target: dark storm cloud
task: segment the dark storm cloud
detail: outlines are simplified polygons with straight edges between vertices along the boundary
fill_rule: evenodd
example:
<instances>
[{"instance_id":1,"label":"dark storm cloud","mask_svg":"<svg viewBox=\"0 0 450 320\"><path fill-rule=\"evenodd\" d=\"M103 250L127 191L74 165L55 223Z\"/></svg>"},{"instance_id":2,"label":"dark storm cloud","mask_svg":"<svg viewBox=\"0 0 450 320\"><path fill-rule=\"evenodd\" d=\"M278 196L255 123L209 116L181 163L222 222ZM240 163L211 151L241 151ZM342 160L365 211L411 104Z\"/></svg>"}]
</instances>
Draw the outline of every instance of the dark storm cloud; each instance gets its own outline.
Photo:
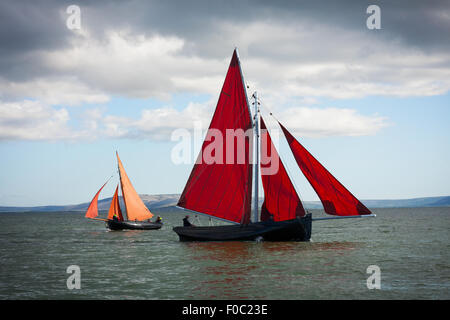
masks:
<instances>
[{"instance_id":1,"label":"dark storm cloud","mask_svg":"<svg viewBox=\"0 0 450 320\"><path fill-rule=\"evenodd\" d=\"M437 48L450 47L450 2L445 0L417 1L366 0L305 1L232 1L201 1L196 1L104 1L86 2L87 9L86 14L87 21L95 32L100 32L107 28L126 27L148 33L159 33L165 35L176 35L186 39L199 46L204 47L199 40L206 40L213 37L220 37L217 27L219 23L226 22L244 25L254 21L281 22L288 24L293 23L309 23L331 25L340 28L370 33L366 27L367 7L372 4L380 5L382 21L382 36L388 39L396 39L406 44L426 50Z\"/></svg>"},{"instance_id":2,"label":"dark storm cloud","mask_svg":"<svg viewBox=\"0 0 450 320\"><path fill-rule=\"evenodd\" d=\"M0 72L3 77L15 81L51 74L53 71L42 63L39 52L56 50L69 46L74 33L66 28L65 23L67 16L65 12L68 5L75 4L81 6L82 24L97 38L101 38L107 30L117 30L126 29L132 32L150 35L156 34L177 36L186 42L181 53L203 57L224 58L230 55L230 50L222 50L234 46L233 37L222 38L221 27L224 22L244 29L250 22L261 21L266 23L287 24L300 23L306 28L321 25L334 26L339 33L346 30L361 32L372 38L374 33L366 28L366 9L371 3L381 6L381 21L382 29L375 36L397 41L404 45L427 52L448 50L450 46L450 6L448 1L359 1L241 1L230 0L224 1L139 1L135 0L123 1L102 0L90 1L57 0L35 1L10 1L0 2ZM287 60L291 58L288 50L283 51L268 44L264 47L246 48L253 55L273 58L277 56ZM223 41L223 47L216 44Z\"/></svg>"},{"instance_id":3,"label":"dark storm cloud","mask_svg":"<svg viewBox=\"0 0 450 320\"><path fill-rule=\"evenodd\" d=\"M289 18L297 21L302 19L339 27L351 30L358 30L369 32L366 28L366 20L369 15L365 11L370 4L378 5L381 10L381 23L383 36L400 40L409 45L425 49L437 47L450 47L450 2L446 0L413 0L409 1L377 0L350 0L344 1L333 0L329 1L267 1L259 2L265 10L273 15L289 21Z\"/></svg>"},{"instance_id":4,"label":"dark storm cloud","mask_svg":"<svg viewBox=\"0 0 450 320\"><path fill-rule=\"evenodd\" d=\"M55 19L58 15L58 7L55 2L44 2L40 3L36 1L2 1L0 4L0 39L1 47L0 49L2 54L19 53L30 50L42 48L56 48L64 44L64 38L65 30L59 27L60 23L59 19Z\"/></svg>"},{"instance_id":5,"label":"dark storm cloud","mask_svg":"<svg viewBox=\"0 0 450 320\"><path fill-rule=\"evenodd\" d=\"M383 33L401 38L406 42L418 45L449 45L450 32L450 3L444 0L420 1L379 1L375 0L365 1L358 0L342 1L238 1L234 0L220 1L195 0L185 1L122 1L103 0L89 1L47 0L45 1L3 1L0 5L0 40L2 44L2 50L28 50L34 48L50 48L63 45L70 34L66 29L61 13L71 4L78 4L82 9L83 24L87 24L93 32L100 33L109 28L125 27L150 33L174 34L194 39L205 34L214 35L216 22L225 21L246 23L257 20L269 20L290 22L309 21L354 29L364 28L367 15L365 11L370 4L378 4L381 8Z\"/></svg>"},{"instance_id":6,"label":"dark storm cloud","mask_svg":"<svg viewBox=\"0 0 450 320\"><path fill-rule=\"evenodd\" d=\"M67 45L66 39L67 31L60 27L61 21L58 15L59 8L55 2L45 1L41 2L33 1L2 1L0 4L0 71L1 75L13 80L19 79L28 74L32 74L42 72L39 66L39 59L36 58L35 53L40 50L52 50L64 47Z\"/></svg>"}]
</instances>

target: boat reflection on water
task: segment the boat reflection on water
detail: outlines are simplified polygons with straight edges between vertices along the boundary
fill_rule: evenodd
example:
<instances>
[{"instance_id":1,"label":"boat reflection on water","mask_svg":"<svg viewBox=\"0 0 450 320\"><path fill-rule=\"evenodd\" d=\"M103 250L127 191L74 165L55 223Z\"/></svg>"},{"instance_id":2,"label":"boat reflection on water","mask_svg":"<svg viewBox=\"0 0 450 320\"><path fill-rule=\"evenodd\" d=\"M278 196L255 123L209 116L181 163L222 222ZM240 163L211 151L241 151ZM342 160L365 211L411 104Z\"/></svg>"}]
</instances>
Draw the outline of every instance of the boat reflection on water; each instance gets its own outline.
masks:
<instances>
[{"instance_id":1,"label":"boat reflection on water","mask_svg":"<svg viewBox=\"0 0 450 320\"><path fill-rule=\"evenodd\" d=\"M332 251L341 252L354 249L362 245L358 242L341 241L327 242L254 242L250 241L246 242L237 242L199 242L185 243L185 246L191 250L191 254L195 255L195 259L201 259L217 261L232 262L236 260L236 262L242 262L242 259L256 258L260 255L264 256L266 253L285 255L293 254L294 255L303 254L308 252L325 251Z\"/></svg>"},{"instance_id":2,"label":"boat reflection on water","mask_svg":"<svg viewBox=\"0 0 450 320\"><path fill-rule=\"evenodd\" d=\"M273 296L273 290L298 290L302 290L313 285L320 285L330 281L329 268L337 264L355 249L359 247L360 243L350 242L260 242L252 242L190 242L184 243L186 254L197 267L192 278L193 283L192 298L214 299L266 299ZM335 281L344 282L345 278L333 276Z\"/></svg>"}]
</instances>

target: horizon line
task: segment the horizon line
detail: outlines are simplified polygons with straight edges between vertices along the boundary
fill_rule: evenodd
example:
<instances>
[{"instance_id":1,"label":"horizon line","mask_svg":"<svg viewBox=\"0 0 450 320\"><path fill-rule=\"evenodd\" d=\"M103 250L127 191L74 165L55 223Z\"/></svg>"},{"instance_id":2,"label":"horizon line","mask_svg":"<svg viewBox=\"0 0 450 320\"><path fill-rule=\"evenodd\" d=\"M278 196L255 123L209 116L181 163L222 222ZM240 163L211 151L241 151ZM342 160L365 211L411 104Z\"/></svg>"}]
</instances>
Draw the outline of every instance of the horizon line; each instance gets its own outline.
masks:
<instances>
[{"instance_id":1,"label":"horizon line","mask_svg":"<svg viewBox=\"0 0 450 320\"><path fill-rule=\"evenodd\" d=\"M84 202L73 204L58 204L36 205L1 205L0 203L0 208L25 208L48 207L58 207L77 206L89 203L89 201ZM433 198L441 198L450 197L450 193L449 195L433 196L423 196L408 198L399 198L385 199L387 198L379 199L360 199L361 202L368 201L400 201L420 199ZM166 194L139 194L139 196L165 196L163 195L170 196L168 195L178 196L182 193L168 193ZM321 199L317 200L300 200L303 202L314 202L321 203ZM113 197L103 198L98 200L98 202L111 199ZM264 197L259 197L259 199L264 199ZM120 195L119 198L123 198Z\"/></svg>"}]
</instances>

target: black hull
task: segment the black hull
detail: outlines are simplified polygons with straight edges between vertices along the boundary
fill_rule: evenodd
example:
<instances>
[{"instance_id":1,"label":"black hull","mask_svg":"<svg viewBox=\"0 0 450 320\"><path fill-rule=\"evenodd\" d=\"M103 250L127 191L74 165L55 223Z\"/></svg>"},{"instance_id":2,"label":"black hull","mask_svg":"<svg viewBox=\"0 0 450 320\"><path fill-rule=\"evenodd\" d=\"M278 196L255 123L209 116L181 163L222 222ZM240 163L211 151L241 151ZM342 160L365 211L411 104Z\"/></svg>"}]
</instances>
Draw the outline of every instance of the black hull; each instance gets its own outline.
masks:
<instances>
[{"instance_id":1,"label":"black hull","mask_svg":"<svg viewBox=\"0 0 450 320\"><path fill-rule=\"evenodd\" d=\"M163 224L161 223L157 223L142 221L121 221L107 220L106 223L107 227L111 230L154 230L159 229L161 228Z\"/></svg>"},{"instance_id":2,"label":"black hull","mask_svg":"<svg viewBox=\"0 0 450 320\"><path fill-rule=\"evenodd\" d=\"M304 218L276 222L270 221L251 223L244 225L231 225L204 227L174 227L173 231L177 233L181 241L253 241L257 240L272 241L309 241L311 234L311 214L307 214Z\"/></svg>"}]
</instances>

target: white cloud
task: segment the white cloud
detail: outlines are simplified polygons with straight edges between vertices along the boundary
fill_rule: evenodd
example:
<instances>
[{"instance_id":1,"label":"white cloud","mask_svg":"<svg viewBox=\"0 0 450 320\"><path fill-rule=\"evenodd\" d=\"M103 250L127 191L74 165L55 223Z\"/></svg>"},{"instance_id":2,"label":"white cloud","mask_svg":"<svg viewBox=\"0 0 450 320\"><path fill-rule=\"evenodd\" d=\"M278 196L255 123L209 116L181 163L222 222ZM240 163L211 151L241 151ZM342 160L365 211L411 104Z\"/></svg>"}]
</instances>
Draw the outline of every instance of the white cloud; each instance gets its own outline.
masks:
<instances>
[{"instance_id":1,"label":"white cloud","mask_svg":"<svg viewBox=\"0 0 450 320\"><path fill-rule=\"evenodd\" d=\"M77 137L67 129L67 124L69 117L67 110L63 108L59 109L54 109L36 101L25 100L21 102L5 103L0 103L0 140L55 140L71 138Z\"/></svg>"},{"instance_id":2,"label":"white cloud","mask_svg":"<svg viewBox=\"0 0 450 320\"><path fill-rule=\"evenodd\" d=\"M389 41L357 30L341 29L326 25L320 25L316 22L306 21L302 23L271 24L264 22L257 22L244 26L227 24L223 26L224 33L239 34L239 42L244 44L245 59L242 63L247 79L255 90L263 91L268 95L323 97L337 99L359 98L372 95L391 96L424 96L444 94L450 90L450 59L448 54L429 54L417 49L407 48L394 39Z\"/></svg>"},{"instance_id":3,"label":"white cloud","mask_svg":"<svg viewBox=\"0 0 450 320\"><path fill-rule=\"evenodd\" d=\"M165 141L169 141L172 131L181 128L192 129L199 124L206 129L213 111L213 102L199 103L189 103L186 108L179 110L169 107L163 107L155 109L144 109L138 119L107 114L106 106L86 110L78 119L80 124L76 127L69 124L70 114L66 108L56 108L38 101L27 100L16 102L0 102L0 140L56 141L61 140L91 140L107 138L120 139L145 139Z\"/></svg>"},{"instance_id":4,"label":"white cloud","mask_svg":"<svg viewBox=\"0 0 450 320\"><path fill-rule=\"evenodd\" d=\"M106 40L97 39L87 35L75 38L72 47L63 50L44 53L43 58L48 67L61 74L72 74L90 88L112 95L120 95L137 98L155 97L159 99L166 99L176 92L211 92L216 82L221 82L216 72L225 69L223 62L211 60L204 60L194 56L187 56L180 53L184 45L184 40L176 37L172 37L135 35L127 31L109 31L106 36Z\"/></svg>"},{"instance_id":5,"label":"white cloud","mask_svg":"<svg viewBox=\"0 0 450 320\"><path fill-rule=\"evenodd\" d=\"M303 107L285 109L276 115L278 119L290 131L296 135L304 137L346 136L355 136L372 135L384 127L389 125L387 119L376 114L369 116L359 114L356 110L344 108L327 108L323 109Z\"/></svg>"},{"instance_id":6,"label":"white cloud","mask_svg":"<svg viewBox=\"0 0 450 320\"><path fill-rule=\"evenodd\" d=\"M69 77L64 76L60 77L40 78L22 82L16 82L10 81L0 78L0 97L4 100L14 100L31 99L38 100L45 104L52 105L56 105L73 106L85 103L104 103L109 101L109 96L101 91L95 90L89 87L84 83L80 82L76 77Z\"/></svg>"},{"instance_id":7,"label":"white cloud","mask_svg":"<svg viewBox=\"0 0 450 320\"><path fill-rule=\"evenodd\" d=\"M200 123L202 131L206 132L214 111L215 104L212 100L204 104L190 103L184 110L177 110L170 107L143 110L140 119L133 119L125 117L107 116L103 122L104 128L103 135L108 137L121 138L130 138L160 140L169 140L173 131L180 128L184 128L193 131ZM275 113L278 119L292 132L304 137L351 136L373 135L381 129L389 125L387 119L378 115L360 115L356 110L347 108L322 108L300 107L292 107L287 109L277 109Z\"/></svg>"},{"instance_id":8,"label":"white cloud","mask_svg":"<svg viewBox=\"0 0 450 320\"><path fill-rule=\"evenodd\" d=\"M147 139L161 141L169 141L172 134L175 130L182 128L189 129L194 135L194 130L200 129L206 132L216 105L213 100L203 103L190 103L183 109L179 110L169 106L153 109L143 109L139 118L133 118L108 114L106 107L93 108L85 111L79 119L81 124L76 128L69 125L70 115L66 108L55 108L37 101L26 100L19 102L0 102L0 140L29 140L33 141L42 140L91 140L108 138L117 139ZM355 109L330 108L292 107L287 109L277 109L275 113L278 119L295 134L305 137L318 137L342 135L349 136L371 135L388 125L387 119L377 115L368 116L359 114Z\"/></svg>"},{"instance_id":9,"label":"white cloud","mask_svg":"<svg viewBox=\"0 0 450 320\"><path fill-rule=\"evenodd\" d=\"M81 140L93 140L104 137L99 129L103 127L103 114L106 108L93 108L86 111L78 118L80 125L76 126L70 124L71 117L67 108L62 108L54 107L38 101L32 100L24 100L13 102L4 102L0 101L0 140L54 141L58 141L62 140L75 142Z\"/></svg>"},{"instance_id":10,"label":"white cloud","mask_svg":"<svg viewBox=\"0 0 450 320\"><path fill-rule=\"evenodd\" d=\"M121 138L136 138L141 139L145 138L153 140L169 140L173 131L180 128L184 128L192 131L196 125L200 124L202 128L207 129L213 110L213 105L211 101L206 103L189 103L187 107L181 110L178 110L171 107L165 107L154 109L143 109L140 119L133 119L125 117L107 116L103 123L104 126L103 135L108 137Z\"/></svg>"},{"instance_id":11,"label":"white cloud","mask_svg":"<svg viewBox=\"0 0 450 320\"><path fill-rule=\"evenodd\" d=\"M450 88L450 57L442 54L431 54L406 48L396 41L382 41L359 30L333 29L329 26L307 21L302 23L295 21L283 24L271 21L258 21L247 24L232 24L221 21L217 26L221 36L210 39L209 43L188 43L180 37L172 36L134 34L131 30L109 31L103 39L97 38L87 31L75 37L71 47L38 52L39 59L50 73L21 82L0 78L0 97L3 101L14 99L19 102L2 103L1 139L70 139L87 137L169 139L172 130L183 127L191 129L196 120L207 126L225 75L233 46L238 45L246 82L250 84L249 95L254 90L258 91L270 105L277 105L276 114L292 131L305 136L352 135L373 134L388 124L387 120L378 115L361 115L354 109L331 108L312 108L323 98L339 99L358 98L375 95L407 97L445 94ZM166 99L179 92L210 94L213 99L205 104L192 103L183 109L168 106L156 109L144 109L137 119L107 113L107 102L114 96L122 97ZM84 116L83 126L76 130L68 128L69 110L53 106L72 106L86 103L103 105L105 107L88 111ZM194 46L209 46L228 54L226 58L218 59L186 52ZM17 126L13 128L11 114L7 115L5 107L20 106L25 110L20 121L16 121ZM36 135L25 132L30 129L40 131ZM38 119L37 114L46 115Z\"/></svg>"},{"instance_id":12,"label":"white cloud","mask_svg":"<svg viewBox=\"0 0 450 320\"><path fill-rule=\"evenodd\" d=\"M98 38L87 31L73 38L71 46L66 48L37 52L39 60L50 73L37 79L23 82L0 82L1 91L14 96L25 96L41 100L51 104L60 103L75 104L89 102L105 102L112 95L140 98L168 99L172 94L183 92L217 94L221 85L234 45L239 47L246 80L253 90L265 91L265 95L303 96L312 99L323 97L338 99L347 98L356 98L373 95L402 96L422 96L442 94L450 89L450 60L447 54L430 54L404 47L394 39L388 41L358 30L341 29L311 21L283 23L270 21L258 21L246 24L217 22L217 29L221 37L211 37L207 43L190 43L178 36L171 36L134 34L132 30L109 30L103 38ZM198 56L188 50L193 47L211 47L223 52L221 60L205 55Z\"/></svg>"}]
</instances>

